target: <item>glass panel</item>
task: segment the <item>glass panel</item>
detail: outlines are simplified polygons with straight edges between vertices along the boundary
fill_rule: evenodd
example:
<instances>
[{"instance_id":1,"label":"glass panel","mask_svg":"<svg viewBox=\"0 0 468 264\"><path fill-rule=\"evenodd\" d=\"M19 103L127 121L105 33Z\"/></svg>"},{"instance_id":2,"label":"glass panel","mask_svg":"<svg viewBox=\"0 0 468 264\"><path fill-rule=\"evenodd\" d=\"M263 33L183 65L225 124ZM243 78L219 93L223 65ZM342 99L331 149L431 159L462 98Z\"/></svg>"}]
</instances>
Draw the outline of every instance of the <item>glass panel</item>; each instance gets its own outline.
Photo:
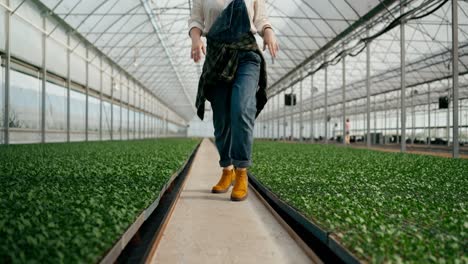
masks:
<instances>
[{"instance_id":1,"label":"glass panel","mask_svg":"<svg viewBox=\"0 0 468 264\"><path fill-rule=\"evenodd\" d=\"M121 126L120 128L121 123L120 122L121 118L120 114L122 113L120 111L121 107L117 104L113 104L113 140L120 140L121 138Z\"/></svg>"},{"instance_id":2,"label":"glass panel","mask_svg":"<svg viewBox=\"0 0 468 264\"><path fill-rule=\"evenodd\" d=\"M109 65L107 62L103 61L103 68L104 72L102 74L102 90L103 94L105 94L109 96L111 95L111 87L112 83L111 82L111 70Z\"/></svg>"},{"instance_id":3,"label":"glass panel","mask_svg":"<svg viewBox=\"0 0 468 264\"><path fill-rule=\"evenodd\" d=\"M134 105L134 93L133 82L131 82L129 86L128 94L129 100L128 100L130 105Z\"/></svg>"},{"instance_id":4,"label":"glass panel","mask_svg":"<svg viewBox=\"0 0 468 264\"><path fill-rule=\"evenodd\" d=\"M52 35L53 38L48 38L46 47L47 49L46 54L47 70L57 74L61 76L67 76L67 49L61 44L63 43L67 43L67 35L65 30L61 28L57 28ZM47 24L48 29L54 28L58 22L54 20L48 19L48 26ZM55 39L60 39L61 43L57 42Z\"/></svg>"},{"instance_id":5,"label":"glass panel","mask_svg":"<svg viewBox=\"0 0 468 264\"><path fill-rule=\"evenodd\" d=\"M72 54L71 55L71 60L70 65L71 71L70 69L71 78L73 81L78 83L82 85L86 85L86 73L85 75L86 68L86 64L84 60L80 57L74 53Z\"/></svg>"},{"instance_id":6,"label":"glass panel","mask_svg":"<svg viewBox=\"0 0 468 264\"><path fill-rule=\"evenodd\" d=\"M9 122L10 134L10 143L27 143L40 142L41 138L40 130L41 124L41 80L37 78L12 70L11 71L10 104Z\"/></svg>"},{"instance_id":7,"label":"glass panel","mask_svg":"<svg viewBox=\"0 0 468 264\"><path fill-rule=\"evenodd\" d=\"M95 97L89 96L88 101L89 112L88 115L88 140L99 140L99 133L100 111L100 101L99 99Z\"/></svg>"},{"instance_id":8,"label":"glass panel","mask_svg":"<svg viewBox=\"0 0 468 264\"><path fill-rule=\"evenodd\" d=\"M6 26L5 28L4 24L3 22L1 27L0 25L0 39L5 40L5 32ZM5 9L2 7L0 7L0 21L5 21L6 13L6 9ZM5 41L0 41L0 50L2 50L2 52L5 48ZM1 0L0 2L2 2Z\"/></svg>"},{"instance_id":9,"label":"glass panel","mask_svg":"<svg viewBox=\"0 0 468 264\"><path fill-rule=\"evenodd\" d=\"M128 109L126 107L122 107L122 138L123 140L127 140L128 138L128 120L129 122L128 113Z\"/></svg>"},{"instance_id":10,"label":"glass panel","mask_svg":"<svg viewBox=\"0 0 468 264\"><path fill-rule=\"evenodd\" d=\"M99 62L99 58L95 58L93 62L89 64L89 86L90 88L95 90L96 91L100 91L100 72L99 65L97 65L95 64ZM96 55L94 54L90 54L90 59L93 59Z\"/></svg>"},{"instance_id":11,"label":"glass panel","mask_svg":"<svg viewBox=\"0 0 468 264\"><path fill-rule=\"evenodd\" d=\"M102 139L104 140L108 140L112 137L110 137L111 133L111 105L109 102L105 101L103 103L102 123Z\"/></svg>"},{"instance_id":12,"label":"glass panel","mask_svg":"<svg viewBox=\"0 0 468 264\"><path fill-rule=\"evenodd\" d=\"M12 55L37 65L42 65L42 33L38 30L17 16L11 16L11 51ZM42 27L42 19L40 13L34 5L28 1L26 1L18 12L24 16L35 25ZM4 22L2 21L1 25L3 26ZM33 45L30 43L36 43Z\"/></svg>"},{"instance_id":13,"label":"glass panel","mask_svg":"<svg viewBox=\"0 0 468 264\"><path fill-rule=\"evenodd\" d=\"M135 112L133 110L129 110L129 139L134 139L135 137Z\"/></svg>"},{"instance_id":14,"label":"glass panel","mask_svg":"<svg viewBox=\"0 0 468 264\"><path fill-rule=\"evenodd\" d=\"M85 133L86 111L86 97L83 93L72 90L70 92L70 141L85 141Z\"/></svg>"},{"instance_id":15,"label":"glass panel","mask_svg":"<svg viewBox=\"0 0 468 264\"><path fill-rule=\"evenodd\" d=\"M142 113L138 112L136 114L136 138L140 139L141 137L141 114Z\"/></svg>"},{"instance_id":16,"label":"glass panel","mask_svg":"<svg viewBox=\"0 0 468 264\"><path fill-rule=\"evenodd\" d=\"M46 119L46 142L60 142L66 141L67 119L67 89L58 85L48 82L46 84L46 99L45 103Z\"/></svg>"}]
</instances>

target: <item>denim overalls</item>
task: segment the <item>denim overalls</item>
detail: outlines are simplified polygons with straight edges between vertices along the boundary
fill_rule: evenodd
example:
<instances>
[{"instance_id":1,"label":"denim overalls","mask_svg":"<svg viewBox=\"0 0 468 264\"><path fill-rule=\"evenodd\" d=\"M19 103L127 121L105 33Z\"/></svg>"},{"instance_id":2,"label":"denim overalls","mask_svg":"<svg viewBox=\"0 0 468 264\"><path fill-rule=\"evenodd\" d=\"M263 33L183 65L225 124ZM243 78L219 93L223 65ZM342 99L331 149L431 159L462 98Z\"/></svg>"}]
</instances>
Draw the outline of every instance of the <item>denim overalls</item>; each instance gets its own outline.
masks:
<instances>
[{"instance_id":1,"label":"denim overalls","mask_svg":"<svg viewBox=\"0 0 468 264\"><path fill-rule=\"evenodd\" d=\"M258 87L262 59L259 54L253 51L239 51L239 62L236 74L234 80L230 83L220 83L211 89L210 100L213 111L213 118L215 141L220 157L220 166L225 167L232 165L238 168L246 168L252 165L251 158L255 117L257 111L256 104L256 94ZM250 32L250 22L246 5L243 0L234 0L221 14L213 25L207 35L208 41L211 39L218 41L229 43L236 42L244 34Z\"/></svg>"}]
</instances>

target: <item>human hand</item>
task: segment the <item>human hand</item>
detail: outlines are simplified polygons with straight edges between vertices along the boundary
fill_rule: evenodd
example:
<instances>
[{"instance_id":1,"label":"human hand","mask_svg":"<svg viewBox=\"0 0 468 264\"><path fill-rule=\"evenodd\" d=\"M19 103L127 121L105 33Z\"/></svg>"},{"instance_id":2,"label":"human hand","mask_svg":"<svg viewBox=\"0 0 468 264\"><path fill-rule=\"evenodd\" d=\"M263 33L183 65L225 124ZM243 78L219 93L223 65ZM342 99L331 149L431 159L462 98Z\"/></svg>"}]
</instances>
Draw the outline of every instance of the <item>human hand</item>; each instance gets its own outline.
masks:
<instances>
[{"instance_id":1,"label":"human hand","mask_svg":"<svg viewBox=\"0 0 468 264\"><path fill-rule=\"evenodd\" d=\"M197 28L193 28L190 33L192 41L191 54L191 59L193 59L195 63L199 62L200 61L202 57L202 52L205 56L206 54L206 50L205 45L201 39L201 32L202 31Z\"/></svg>"},{"instance_id":2,"label":"human hand","mask_svg":"<svg viewBox=\"0 0 468 264\"><path fill-rule=\"evenodd\" d=\"M279 46L274 32L269 26L268 28L264 29L264 34L263 38L264 40L264 44L263 51L265 51L267 47L269 51L271 56L275 59L279 50Z\"/></svg>"}]
</instances>

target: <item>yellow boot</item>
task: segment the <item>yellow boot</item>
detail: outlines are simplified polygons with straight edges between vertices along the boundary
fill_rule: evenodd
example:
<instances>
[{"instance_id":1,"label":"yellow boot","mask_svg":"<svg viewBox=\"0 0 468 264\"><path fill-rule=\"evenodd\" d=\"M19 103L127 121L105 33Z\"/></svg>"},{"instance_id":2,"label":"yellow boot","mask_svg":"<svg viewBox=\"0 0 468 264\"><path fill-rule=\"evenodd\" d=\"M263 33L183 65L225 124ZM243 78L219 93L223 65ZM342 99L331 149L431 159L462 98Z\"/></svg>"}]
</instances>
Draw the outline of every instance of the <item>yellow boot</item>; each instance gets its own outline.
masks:
<instances>
[{"instance_id":1,"label":"yellow boot","mask_svg":"<svg viewBox=\"0 0 468 264\"><path fill-rule=\"evenodd\" d=\"M231 186L235 179L235 173L234 169L223 169L223 173L217 185L213 186L212 191L212 193L226 193L229 189L230 185Z\"/></svg>"},{"instance_id":2,"label":"yellow boot","mask_svg":"<svg viewBox=\"0 0 468 264\"><path fill-rule=\"evenodd\" d=\"M248 195L248 181L247 170L242 170L236 169L235 174L236 174L236 178L234 187L231 194L231 200L234 201L242 201L246 199Z\"/></svg>"}]
</instances>

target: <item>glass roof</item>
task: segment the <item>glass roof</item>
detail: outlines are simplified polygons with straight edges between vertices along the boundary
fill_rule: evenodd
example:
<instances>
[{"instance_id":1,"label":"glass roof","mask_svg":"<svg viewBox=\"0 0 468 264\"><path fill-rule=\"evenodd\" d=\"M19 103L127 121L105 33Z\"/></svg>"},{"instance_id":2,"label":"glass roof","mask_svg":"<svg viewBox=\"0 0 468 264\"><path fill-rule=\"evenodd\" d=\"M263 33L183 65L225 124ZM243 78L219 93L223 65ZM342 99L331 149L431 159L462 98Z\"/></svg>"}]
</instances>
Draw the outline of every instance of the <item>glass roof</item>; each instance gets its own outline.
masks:
<instances>
[{"instance_id":1,"label":"glass roof","mask_svg":"<svg viewBox=\"0 0 468 264\"><path fill-rule=\"evenodd\" d=\"M196 64L190 60L190 48L191 44L188 34L187 21L190 15L192 0L145 0L135 1L113 0L42 0L42 2L101 50L162 99L186 120L191 120L195 113L194 102L202 63ZM357 40L367 35L364 26L357 27L352 31L347 30L361 20L371 27L368 34L376 33L392 20L399 15L398 0L325 0L321 1L303 0L266 0L269 16L280 43L280 55L273 63L266 51L265 54L268 65L268 75L271 95L287 88L301 71L305 74L319 65L323 60L323 54L332 59L343 48L352 47ZM433 14L420 20L409 21L406 28L408 72L407 76L409 85L423 82L430 78L442 77L447 71L447 62L450 57L451 34L449 17L450 13L450 5L446 4ZM400 62L399 29L396 27L373 41L370 47L372 55L371 62L372 90L374 94L392 91L399 87L399 68ZM357 99L365 95L366 52L362 52L353 57L347 56L346 62L348 99ZM342 85L342 63L328 66L329 104L338 103L341 99L339 89ZM324 69L314 74L314 85L318 90L314 97L314 101L323 102ZM425 4L427 11L436 4L445 1L435 0L406 0L407 10ZM460 43L466 41L466 13L460 12ZM468 71L466 57L461 56L461 71ZM305 104L310 103L310 89L304 88L304 94ZM304 87L311 87L310 78L305 78ZM467 9L467 2L460 2L461 11ZM459 52L463 55L468 47L463 46ZM340 43L333 40L340 36ZM258 37L258 43L262 46L262 41ZM296 71L298 66L302 66L302 70ZM379 9L374 15L371 11Z\"/></svg>"},{"instance_id":2,"label":"glass roof","mask_svg":"<svg viewBox=\"0 0 468 264\"><path fill-rule=\"evenodd\" d=\"M406 83L407 87L406 97L409 105L421 106L430 103L436 103L440 96L448 96L451 88L452 39L451 6L451 1L424 1L407 1L406 10L419 10L420 14L429 14L421 19L407 21L405 25L406 71ZM400 105L401 73L400 62L400 27L398 26L371 41L369 45L370 53L370 79L371 111L381 111L387 109L398 109ZM368 23L374 24L367 33L365 28L346 38L327 54L325 54L328 62L327 73L328 104L329 116L341 116L342 112L343 66L343 60L336 63L327 58L333 58L344 49L348 49L356 44L358 39L378 33L384 27L400 15L399 6L388 6L385 14ZM345 60L345 66L347 113L351 115L366 112L366 49L354 56L348 55ZM460 98L468 98L468 21L468 3L459 1L459 44ZM323 68L304 79L302 97L304 101L302 107L303 111L308 111L312 108L324 110L325 100L325 70ZM297 75L293 75L270 89L271 95L275 95L279 92L294 92L299 97L300 85L293 80L298 79ZM287 116L292 113L300 113L300 103L295 107L283 107L282 98L279 111L277 101L273 100L275 109L264 114L262 118L267 119L280 116ZM303 72L309 74L325 61L323 56L304 66ZM314 88L314 93L312 98L312 88Z\"/></svg>"}]
</instances>

